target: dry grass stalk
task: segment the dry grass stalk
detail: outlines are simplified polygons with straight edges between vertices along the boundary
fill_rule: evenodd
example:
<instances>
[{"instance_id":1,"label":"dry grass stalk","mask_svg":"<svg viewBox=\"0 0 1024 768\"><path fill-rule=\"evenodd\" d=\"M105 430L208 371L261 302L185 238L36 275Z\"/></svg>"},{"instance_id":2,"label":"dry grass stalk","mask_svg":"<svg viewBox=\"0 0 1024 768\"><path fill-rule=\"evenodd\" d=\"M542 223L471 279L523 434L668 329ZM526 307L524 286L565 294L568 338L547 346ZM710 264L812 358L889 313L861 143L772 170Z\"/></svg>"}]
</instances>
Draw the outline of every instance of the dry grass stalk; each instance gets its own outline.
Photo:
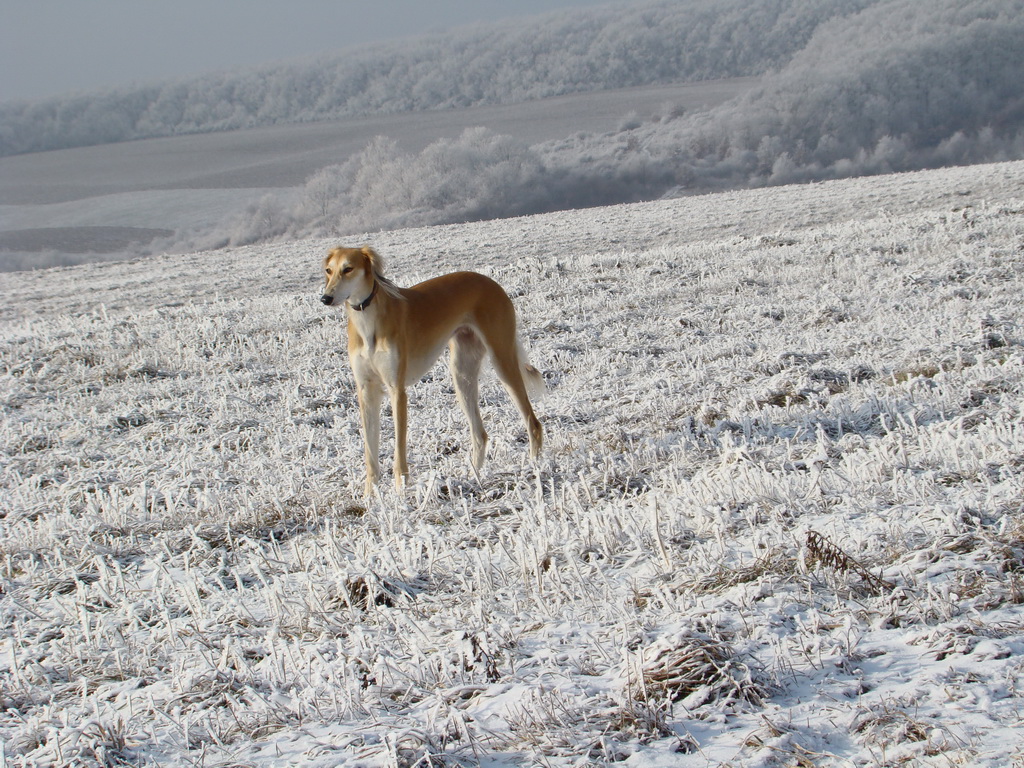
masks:
<instances>
[{"instance_id":1,"label":"dry grass stalk","mask_svg":"<svg viewBox=\"0 0 1024 768\"><path fill-rule=\"evenodd\" d=\"M817 563L821 565L843 573L851 572L859 575L869 588L877 594L894 591L896 585L871 573L869 569L850 556L820 533L813 531L808 531L806 540L810 563Z\"/></svg>"}]
</instances>

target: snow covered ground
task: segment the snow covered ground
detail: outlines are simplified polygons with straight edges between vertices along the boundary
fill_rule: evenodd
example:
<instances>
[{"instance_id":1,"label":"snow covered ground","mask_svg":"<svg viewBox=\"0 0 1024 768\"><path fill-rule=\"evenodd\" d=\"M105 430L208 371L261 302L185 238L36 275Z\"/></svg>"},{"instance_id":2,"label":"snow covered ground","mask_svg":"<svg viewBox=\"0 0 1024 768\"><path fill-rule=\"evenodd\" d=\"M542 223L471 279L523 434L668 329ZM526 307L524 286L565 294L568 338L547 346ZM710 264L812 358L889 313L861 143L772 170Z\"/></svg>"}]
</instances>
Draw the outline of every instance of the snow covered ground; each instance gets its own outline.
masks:
<instances>
[{"instance_id":1,"label":"snow covered ground","mask_svg":"<svg viewBox=\"0 0 1024 768\"><path fill-rule=\"evenodd\" d=\"M539 466L528 464L521 420L492 374L481 391L492 444L482 486L467 470L466 429L442 365L411 391L413 481L406 496L362 499L361 443L340 313L318 303L320 260L329 242L310 241L0 276L0 531L0 765L393 766L523 765L730 766L1024 766L1024 420L1024 163L1012 163L690 198L509 220L368 235L401 285L462 267L490 273L513 295L532 361L546 372L550 393L537 405L548 440Z\"/></svg>"}]
</instances>

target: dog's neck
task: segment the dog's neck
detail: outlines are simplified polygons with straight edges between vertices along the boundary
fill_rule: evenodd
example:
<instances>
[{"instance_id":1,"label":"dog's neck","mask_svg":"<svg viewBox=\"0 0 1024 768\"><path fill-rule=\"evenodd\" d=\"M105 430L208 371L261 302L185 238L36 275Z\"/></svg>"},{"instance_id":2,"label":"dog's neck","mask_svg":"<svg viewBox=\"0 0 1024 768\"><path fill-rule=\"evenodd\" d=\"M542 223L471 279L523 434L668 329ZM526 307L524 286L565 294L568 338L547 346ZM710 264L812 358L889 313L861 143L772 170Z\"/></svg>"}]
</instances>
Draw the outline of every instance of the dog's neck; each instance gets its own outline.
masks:
<instances>
[{"instance_id":1,"label":"dog's neck","mask_svg":"<svg viewBox=\"0 0 1024 768\"><path fill-rule=\"evenodd\" d=\"M349 303L350 308L354 311L361 312L369 306L376 295L378 291L379 283L375 278L373 282L373 287L368 297L358 304Z\"/></svg>"}]
</instances>

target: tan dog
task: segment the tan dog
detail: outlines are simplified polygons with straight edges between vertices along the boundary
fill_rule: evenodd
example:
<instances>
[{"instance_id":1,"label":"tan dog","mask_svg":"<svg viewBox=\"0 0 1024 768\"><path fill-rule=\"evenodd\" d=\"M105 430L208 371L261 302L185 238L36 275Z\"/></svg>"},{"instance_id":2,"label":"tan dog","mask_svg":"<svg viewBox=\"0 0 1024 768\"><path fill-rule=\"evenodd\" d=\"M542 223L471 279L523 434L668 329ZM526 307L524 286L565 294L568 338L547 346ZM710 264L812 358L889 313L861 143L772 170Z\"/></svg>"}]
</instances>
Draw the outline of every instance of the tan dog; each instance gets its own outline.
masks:
<instances>
[{"instance_id":1,"label":"tan dog","mask_svg":"<svg viewBox=\"0 0 1024 768\"><path fill-rule=\"evenodd\" d=\"M448 343L450 351L450 367L459 402L469 421L473 440L471 459L477 477L485 457L487 438L479 410L478 379L483 358L488 351L495 369L526 421L532 459L541 452L543 434L528 397L524 373L533 388L543 389L541 373L527 363L517 336L515 311L512 302L501 286L486 276L471 272L458 272L437 277L403 290L384 277L384 261L372 248L332 248L324 262L326 284L321 301L328 306L340 301L348 304L348 352L356 384L365 444L366 494L370 495L379 477L380 410L385 390L390 396L395 424L394 477L399 490L409 477L406 455L407 411L406 387L420 379L432 366Z\"/></svg>"}]
</instances>

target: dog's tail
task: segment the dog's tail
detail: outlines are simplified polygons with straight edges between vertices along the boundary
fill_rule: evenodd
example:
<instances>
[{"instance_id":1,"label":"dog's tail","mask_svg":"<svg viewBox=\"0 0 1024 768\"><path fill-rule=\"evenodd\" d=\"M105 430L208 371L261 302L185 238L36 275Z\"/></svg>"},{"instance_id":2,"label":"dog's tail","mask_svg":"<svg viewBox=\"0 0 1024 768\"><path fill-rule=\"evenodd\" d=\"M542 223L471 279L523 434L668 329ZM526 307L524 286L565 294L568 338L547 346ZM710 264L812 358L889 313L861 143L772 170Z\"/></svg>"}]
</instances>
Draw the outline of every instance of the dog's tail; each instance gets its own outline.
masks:
<instances>
[{"instance_id":1,"label":"dog's tail","mask_svg":"<svg viewBox=\"0 0 1024 768\"><path fill-rule=\"evenodd\" d=\"M518 357L524 380L529 394L532 399L538 399L546 393L547 389L542 372L529 363L526 353L521 342L517 337L517 349Z\"/></svg>"}]
</instances>

